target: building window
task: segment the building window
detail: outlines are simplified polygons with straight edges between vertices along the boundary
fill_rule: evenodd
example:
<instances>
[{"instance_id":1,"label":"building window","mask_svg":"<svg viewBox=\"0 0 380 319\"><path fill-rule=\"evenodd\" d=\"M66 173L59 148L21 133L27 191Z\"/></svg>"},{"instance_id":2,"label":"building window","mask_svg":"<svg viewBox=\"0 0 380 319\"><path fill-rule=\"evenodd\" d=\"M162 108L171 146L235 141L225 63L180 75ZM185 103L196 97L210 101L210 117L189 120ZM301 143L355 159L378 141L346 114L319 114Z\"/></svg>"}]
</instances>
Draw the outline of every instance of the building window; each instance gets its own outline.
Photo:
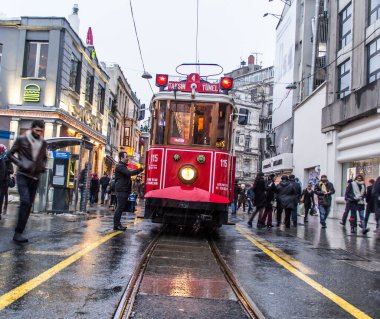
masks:
<instances>
[{"instance_id":1,"label":"building window","mask_svg":"<svg viewBox=\"0 0 380 319\"><path fill-rule=\"evenodd\" d=\"M348 60L338 66L338 98L342 98L350 94L350 60Z\"/></svg>"},{"instance_id":2,"label":"building window","mask_svg":"<svg viewBox=\"0 0 380 319\"><path fill-rule=\"evenodd\" d=\"M371 25L377 20L380 18L380 0L369 0L369 8L368 6L369 12L369 16L368 21L369 19L369 25Z\"/></svg>"},{"instance_id":3,"label":"building window","mask_svg":"<svg viewBox=\"0 0 380 319\"><path fill-rule=\"evenodd\" d=\"M239 145L240 139L240 133L238 130L236 133L235 140L235 144L238 145Z\"/></svg>"},{"instance_id":4,"label":"building window","mask_svg":"<svg viewBox=\"0 0 380 319\"><path fill-rule=\"evenodd\" d=\"M245 139L245 151L248 152L250 151L251 137L249 136L248 135Z\"/></svg>"},{"instance_id":5,"label":"building window","mask_svg":"<svg viewBox=\"0 0 380 319\"><path fill-rule=\"evenodd\" d=\"M25 55L23 76L26 77L42 78L46 78L46 74L48 54L48 43L38 42L27 42L26 45Z\"/></svg>"},{"instance_id":6,"label":"building window","mask_svg":"<svg viewBox=\"0 0 380 319\"><path fill-rule=\"evenodd\" d=\"M110 145L112 144L112 138L111 140L112 134L111 136L112 128L112 127L110 123L108 124L107 139L107 144Z\"/></svg>"},{"instance_id":7,"label":"building window","mask_svg":"<svg viewBox=\"0 0 380 319\"><path fill-rule=\"evenodd\" d=\"M130 144L131 140L130 142L131 128L129 127L125 127L124 130L124 138L123 145L126 146L131 146Z\"/></svg>"},{"instance_id":8,"label":"building window","mask_svg":"<svg viewBox=\"0 0 380 319\"><path fill-rule=\"evenodd\" d=\"M368 46L368 83L370 83L375 81L380 78L380 38L378 38L371 42Z\"/></svg>"},{"instance_id":9,"label":"building window","mask_svg":"<svg viewBox=\"0 0 380 319\"><path fill-rule=\"evenodd\" d=\"M349 43L351 42L352 38L352 34L351 30L352 26L352 5L351 2L348 6L339 13L339 25L340 29L339 46L340 49L344 47Z\"/></svg>"},{"instance_id":10,"label":"building window","mask_svg":"<svg viewBox=\"0 0 380 319\"><path fill-rule=\"evenodd\" d=\"M1 66L2 58L3 44L0 43L0 72L1 70Z\"/></svg>"},{"instance_id":11,"label":"building window","mask_svg":"<svg viewBox=\"0 0 380 319\"><path fill-rule=\"evenodd\" d=\"M97 99L98 107L98 111L102 114L104 114L105 95L105 90L103 86L99 84L98 87L98 101Z\"/></svg>"},{"instance_id":12,"label":"building window","mask_svg":"<svg viewBox=\"0 0 380 319\"><path fill-rule=\"evenodd\" d=\"M81 62L75 58L74 57L71 61L70 78L69 83L69 87L73 90L79 94L80 92L81 69Z\"/></svg>"},{"instance_id":13,"label":"building window","mask_svg":"<svg viewBox=\"0 0 380 319\"><path fill-rule=\"evenodd\" d=\"M91 104L93 103L93 99L94 81L94 76L89 72L87 72L86 83L85 100Z\"/></svg>"},{"instance_id":14,"label":"building window","mask_svg":"<svg viewBox=\"0 0 380 319\"><path fill-rule=\"evenodd\" d=\"M252 168L251 167L251 159L244 159L243 164L243 176L246 177L250 177L251 175Z\"/></svg>"}]
</instances>

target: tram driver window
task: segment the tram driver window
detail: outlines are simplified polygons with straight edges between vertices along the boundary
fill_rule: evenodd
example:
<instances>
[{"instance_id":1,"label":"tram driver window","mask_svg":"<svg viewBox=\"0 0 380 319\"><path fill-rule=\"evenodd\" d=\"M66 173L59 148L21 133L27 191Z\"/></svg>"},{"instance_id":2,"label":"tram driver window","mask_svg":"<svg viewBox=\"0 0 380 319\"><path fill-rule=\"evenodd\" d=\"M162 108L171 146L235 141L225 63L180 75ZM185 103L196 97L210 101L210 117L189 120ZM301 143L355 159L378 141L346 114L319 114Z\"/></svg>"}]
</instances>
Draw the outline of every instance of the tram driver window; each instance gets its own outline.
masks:
<instances>
[{"instance_id":1,"label":"tram driver window","mask_svg":"<svg viewBox=\"0 0 380 319\"><path fill-rule=\"evenodd\" d=\"M171 127L170 134L170 144L188 144L190 135L190 115L191 105L188 103L176 103L171 105L170 120L170 129Z\"/></svg>"},{"instance_id":2,"label":"tram driver window","mask_svg":"<svg viewBox=\"0 0 380 319\"><path fill-rule=\"evenodd\" d=\"M225 104L220 104L219 107L218 117L217 134L216 147L221 149L225 149L226 147L225 134L225 128L227 127L226 123L227 105Z\"/></svg>"},{"instance_id":3,"label":"tram driver window","mask_svg":"<svg viewBox=\"0 0 380 319\"><path fill-rule=\"evenodd\" d=\"M162 101L161 100L158 114L157 125L156 143L157 145L161 145L164 144L165 131L166 125L166 115L167 101Z\"/></svg>"},{"instance_id":4,"label":"tram driver window","mask_svg":"<svg viewBox=\"0 0 380 319\"><path fill-rule=\"evenodd\" d=\"M202 145L210 145L210 140L212 124L212 115L211 117L212 109L212 105L201 104L197 104L195 107L194 119L193 128L193 144Z\"/></svg>"}]
</instances>

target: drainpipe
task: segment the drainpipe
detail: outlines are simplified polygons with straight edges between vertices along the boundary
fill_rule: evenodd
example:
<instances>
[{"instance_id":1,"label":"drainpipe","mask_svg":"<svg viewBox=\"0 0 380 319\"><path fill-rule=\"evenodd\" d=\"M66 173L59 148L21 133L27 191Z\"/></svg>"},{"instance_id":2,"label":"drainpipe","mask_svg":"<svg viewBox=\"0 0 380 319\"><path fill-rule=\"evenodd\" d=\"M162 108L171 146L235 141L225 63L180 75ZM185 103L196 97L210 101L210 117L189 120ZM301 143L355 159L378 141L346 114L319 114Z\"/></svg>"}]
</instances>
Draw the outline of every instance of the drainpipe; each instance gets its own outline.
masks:
<instances>
[{"instance_id":1,"label":"drainpipe","mask_svg":"<svg viewBox=\"0 0 380 319\"><path fill-rule=\"evenodd\" d=\"M318 37L319 14L319 6L320 0L315 0L315 15L313 19L312 18L312 23L313 39L311 69L311 74L309 86L309 95L313 92L314 88L314 83L316 68L316 61L318 41L317 37Z\"/></svg>"},{"instance_id":2,"label":"drainpipe","mask_svg":"<svg viewBox=\"0 0 380 319\"><path fill-rule=\"evenodd\" d=\"M57 72L56 89L56 101L55 106L56 108L60 108L60 103L62 88L61 89L62 77L62 71L63 59L64 53L63 55L64 50L65 36L65 31L63 28L60 33L60 39L59 44L60 42L59 53L59 60Z\"/></svg>"}]
</instances>

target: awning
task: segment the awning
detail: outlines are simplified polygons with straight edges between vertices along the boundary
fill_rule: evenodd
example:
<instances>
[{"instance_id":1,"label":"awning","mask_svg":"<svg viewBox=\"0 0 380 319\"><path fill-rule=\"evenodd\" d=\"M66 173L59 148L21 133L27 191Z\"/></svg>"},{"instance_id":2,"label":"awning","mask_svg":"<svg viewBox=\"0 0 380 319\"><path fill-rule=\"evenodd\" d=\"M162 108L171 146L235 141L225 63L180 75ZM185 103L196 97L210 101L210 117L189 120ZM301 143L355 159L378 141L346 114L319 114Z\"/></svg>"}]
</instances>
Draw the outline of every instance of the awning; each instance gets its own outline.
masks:
<instances>
[{"instance_id":1,"label":"awning","mask_svg":"<svg viewBox=\"0 0 380 319\"><path fill-rule=\"evenodd\" d=\"M117 163L114 159L114 158L109 155L106 155L106 161L110 162L112 165L116 165Z\"/></svg>"}]
</instances>

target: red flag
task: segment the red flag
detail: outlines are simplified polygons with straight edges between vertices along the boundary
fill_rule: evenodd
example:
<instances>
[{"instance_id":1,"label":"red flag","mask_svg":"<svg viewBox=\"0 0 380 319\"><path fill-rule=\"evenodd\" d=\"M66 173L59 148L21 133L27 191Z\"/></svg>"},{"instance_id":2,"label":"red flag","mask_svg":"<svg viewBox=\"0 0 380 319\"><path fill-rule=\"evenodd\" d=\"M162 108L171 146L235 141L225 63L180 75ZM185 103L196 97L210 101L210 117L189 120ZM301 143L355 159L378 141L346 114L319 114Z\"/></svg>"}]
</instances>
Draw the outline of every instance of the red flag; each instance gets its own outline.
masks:
<instances>
[{"instance_id":1,"label":"red flag","mask_svg":"<svg viewBox=\"0 0 380 319\"><path fill-rule=\"evenodd\" d=\"M93 36L91 27L89 27L88 30L87 34L86 43L89 46L93 46Z\"/></svg>"}]
</instances>

